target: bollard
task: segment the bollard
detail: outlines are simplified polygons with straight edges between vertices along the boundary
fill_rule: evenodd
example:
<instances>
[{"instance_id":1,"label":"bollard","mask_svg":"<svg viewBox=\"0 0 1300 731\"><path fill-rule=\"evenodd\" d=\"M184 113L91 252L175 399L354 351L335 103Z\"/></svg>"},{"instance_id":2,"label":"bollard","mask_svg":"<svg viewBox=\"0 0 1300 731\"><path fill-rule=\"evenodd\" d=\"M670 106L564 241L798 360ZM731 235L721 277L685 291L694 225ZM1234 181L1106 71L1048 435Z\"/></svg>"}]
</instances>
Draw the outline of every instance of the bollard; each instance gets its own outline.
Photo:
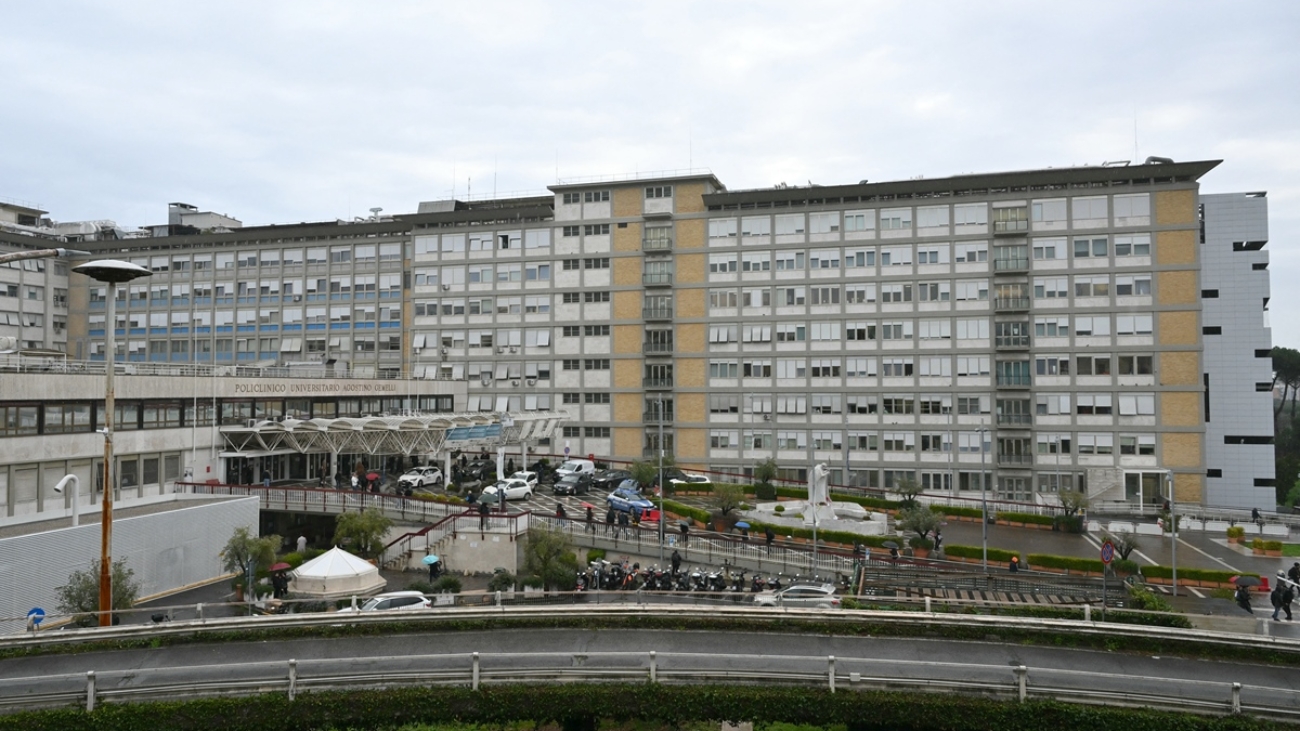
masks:
<instances>
[{"instance_id":1,"label":"bollard","mask_svg":"<svg viewBox=\"0 0 1300 731\"><path fill-rule=\"evenodd\" d=\"M925 596L924 599L925 606L924 611L927 613L932 613L931 598L930 596Z\"/></svg>"},{"instance_id":2,"label":"bollard","mask_svg":"<svg viewBox=\"0 0 1300 731\"><path fill-rule=\"evenodd\" d=\"M1269 636L1271 633L1269 622L1267 619L1257 620L1258 624L1258 634Z\"/></svg>"},{"instance_id":3,"label":"bollard","mask_svg":"<svg viewBox=\"0 0 1300 731\"><path fill-rule=\"evenodd\" d=\"M204 621L204 604L199 602L196 606L196 611L197 617L199 621Z\"/></svg>"},{"instance_id":4,"label":"bollard","mask_svg":"<svg viewBox=\"0 0 1300 731\"><path fill-rule=\"evenodd\" d=\"M1084 612L1084 622L1091 622L1091 604L1085 604L1083 608Z\"/></svg>"},{"instance_id":5,"label":"bollard","mask_svg":"<svg viewBox=\"0 0 1300 731\"><path fill-rule=\"evenodd\" d=\"M86 708L87 712L93 711L95 706L95 700L96 692L95 688L96 684L94 671L87 671L87 691Z\"/></svg>"},{"instance_id":6,"label":"bollard","mask_svg":"<svg viewBox=\"0 0 1300 731\"><path fill-rule=\"evenodd\" d=\"M1234 714L1241 714L1241 701L1240 696L1242 687L1240 682L1235 682L1232 684L1231 695L1231 712Z\"/></svg>"},{"instance_id":7,"label":"bollard","mask_svg":"<svg viewBox=\"0 0 1300 731\"><path fill-rule=\"evenodd\" d=\"M1013 671L1017 678L1019 702L1024 703L1027 699L1027 668L1024 664L1014 667Z\"/></svg>"},{"instance_id":8,"label":"bollard","mask_svg":"<svg viewBox=\"0 0 1300 731\"><path fill-rule=\"evenodd\" d=\"M835 693L836 687L835 662L835 656L828 656L828 673L829 689L831 693Z\"/></svg>"},{"instance_id":9,"label":"bollard","mask_svg":"<svg viewBox=\"0 0 1300 731\"><path fill-rule=\"evenodd\" d=\"M291 701L295 700L296 692L297 670L297 660L290 658L289 663L288 694L288 699Z\"/></svg>"},{"instance_id":10,"label":"bollard","mask_svg":"<svg viewBox=\"0 0 1300 731\"><path fill-rule=\"evenodd\" d=\"M657 683L657 662L656 651L650 651L649 656L650 661L649 668L649 680L651 684Z\"/></svg>"},{"instance_id":11,"label":"bollard","mask_svg":"<svg viewBox=\"0 0 1300 731\"><path fill-rule=\"evenodd\" d=\"M472 690L476 691L479 689L480 679L480 661L478 652L474 652L472 655Z\"/></svg>"},{"instance_id":12,"label":"bollard","mask_svg":"<svg viewBox=\"0 0 1300 731\"><path fill-rule=\"evenodd\" d=\"M498 589L495 593L495 603L497 607L502 607L502 592Z\"/></svg>"},{"instance_id":13,"label":"bollard","mask_svg":"<svg viewBox=\"0 0 1300 731\"><path fill-rule=\"evenodd\" d=\"M644 606L644 599L643 594L642 587L638 587L636 590L636 601L639 606Z\"/></svg>"}]
</instances>

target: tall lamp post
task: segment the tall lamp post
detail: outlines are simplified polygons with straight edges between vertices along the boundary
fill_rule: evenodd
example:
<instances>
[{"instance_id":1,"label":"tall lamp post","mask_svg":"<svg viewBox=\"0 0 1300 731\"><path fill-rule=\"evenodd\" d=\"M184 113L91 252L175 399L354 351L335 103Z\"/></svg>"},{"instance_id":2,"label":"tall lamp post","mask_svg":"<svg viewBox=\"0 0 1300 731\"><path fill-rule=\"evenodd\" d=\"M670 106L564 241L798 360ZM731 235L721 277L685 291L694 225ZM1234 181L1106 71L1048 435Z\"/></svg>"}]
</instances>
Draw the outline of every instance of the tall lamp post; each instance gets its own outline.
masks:
<instances>
[{"instance_id":1,"label":"tall lamp post","mask_svg":"<svg viewBox=\"0 0 1300 731\"><path fill-rule=\"evenodd\" d=\"M989 433L989 429L981 428L977 430L979 436L981 455L981 475L980 473L982 516L982 564L984 573L988 574L988 517L986 493L987 484L987 474L985 470L985 438Z\"/></svg>"},{"instance_id":2,"label":"tall lamp post","mask_svg":"<svg viewBox=\"0 0 1300 731\"><path fill-rule=\"evenodd\" d=\"M658 474L659 512L658 526L659 532L659 563L661 567L664 563L665 524L664 501L665 486L663 478L664 438L664 420L663 399L660 395L656 401L658 413Z\"/></svg>"},{"instance_id":3,"label":"tall lamp post","mask_svg":"<svg viewBox=\"0 0 1300 731\"><path fill-rule=\"evenodd\" d=\"M140 266L120 260L101 260L78 265L71 270L107 284L106 300L105 359L105 412L102 432L105 438L104 453L103 494L101 514L101 560L99 584L99 626L110 626L112 621L111 538L114 483L112 479L113 453L113 421L115 414L114 374L115 368L115 311L116 285L150 275L150 271Z\"/></svg>"},{"instance_id":4,"label":"tall lamp post","mask_svg":"<svg viewBox=\"0 0 1300 731\"><path fill-rule=\"evenodd\" d=\"M1167 470L1165 474L1168 490L1170 509L1171 539L1171 594L1177 597L1177 562L1176 558L1177 534L1177 521L1175 509L1175 501L1173 475L1172 470Z\"/></svg>"}]
</instances>

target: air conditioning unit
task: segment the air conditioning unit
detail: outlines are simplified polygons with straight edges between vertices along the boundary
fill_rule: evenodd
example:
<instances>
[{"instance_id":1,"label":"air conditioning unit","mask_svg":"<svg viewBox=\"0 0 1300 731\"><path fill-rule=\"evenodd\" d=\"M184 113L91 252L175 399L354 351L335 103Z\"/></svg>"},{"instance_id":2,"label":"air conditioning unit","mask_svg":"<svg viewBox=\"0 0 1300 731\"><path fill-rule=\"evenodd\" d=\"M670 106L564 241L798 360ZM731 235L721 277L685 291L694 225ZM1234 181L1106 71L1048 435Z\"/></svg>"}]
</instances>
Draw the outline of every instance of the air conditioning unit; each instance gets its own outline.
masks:
<instances>
[{"instance_id":1,"label":"air conditioning unit","mask_svg":"<svg viewBox=\"0 0 1300 731\"><path fill-rule=\"evenodd\" d=\"M246 426L251 428L256 426L258 420L250 418L246 420Z\"/></svg>"},{"instance_id":2,"label":"air conditioning unit","mask_svg":"<svg viewBox=\"0 0 1300 731\"><path fill-rule=\"evenodd\" d=\"M520 380L518 379L513 379L511 382L513 387L518 387L520 384Z\"/></svg>"},{"instance_id":3,"label":"air conditioning unit","mask_svg":"<svg viewBox=\"0 0 1300 731\"><path fill-rule=\"evenodd\" d=\"M506 348L505 346L498 346L497 351L499 354L503 354L505 352Z\"/></svg>"},{"instance_id":4,"label":"air conditioning unit","mask_svg":"<svg viewBox=\"0 0 1300 731\"><path fill-rule=\"evenodd\" d=\"M766 421L771 421L771 417L772 418L770 414L763 414L763 420Z\"/></svg>"},{"instance_id":5,"label":"air conditioning unit","mask_svg":"<svg viewBox=\"0 0 1300 731\"><path fill-rule=\"evenodd\" d=\"M518 350L517 346L510 346L509 351L510 349L510 353L515 354L519 351Z\"/></svg>"},{"instance_id":6,"label":"air conditioning unit","mask_svg":"<svg viewBox=\"0 0 1300 731\"><path fill-rule=\"evenodd\" d=\"M449 348L445 347L441 347L441 354L444 355L448 355L449 353Z\"/></svg>"},{"instance_id":7,"label":"air conditioning unit","mask_svg":"<svg viewBox=\"0 0 1300 731\"><path fill-rule=\"evenodd\" d=\"M302 296L300 295L293 295L292 298L292 302L297 303L302 301Z\"/></svg>"},{"instance_id":8,"label":"air conditioning unit","mask_svg":"<svg viewBox=\"0 0 1300 731\"><path fill-rule=\"evenodd\" d=\"M534 378L529 378L525 381L527 386L531 387L536 385L538 379Z\"/></svg>"},{"instance_id":9,"label":"air conditioning unit","mask_svg":"<svg viewBox=\"0 0 1300 731\"><path fill-rule=\"evenodd\" d=\"M449 284L444 284L440 286L443 291L449 291L451 287L450 286Z\"/></svg>"},{"instance_id":10,"label":"air conditioning unit","mask_svg":"<svg viewBox=\"0 0 1300 731\"><path fill-rule=\"evenodd\" d=\"M480 379L482 384L486 386L493 382L493 374L485 372L480 374Z\"/></svg>"}]
</instances>

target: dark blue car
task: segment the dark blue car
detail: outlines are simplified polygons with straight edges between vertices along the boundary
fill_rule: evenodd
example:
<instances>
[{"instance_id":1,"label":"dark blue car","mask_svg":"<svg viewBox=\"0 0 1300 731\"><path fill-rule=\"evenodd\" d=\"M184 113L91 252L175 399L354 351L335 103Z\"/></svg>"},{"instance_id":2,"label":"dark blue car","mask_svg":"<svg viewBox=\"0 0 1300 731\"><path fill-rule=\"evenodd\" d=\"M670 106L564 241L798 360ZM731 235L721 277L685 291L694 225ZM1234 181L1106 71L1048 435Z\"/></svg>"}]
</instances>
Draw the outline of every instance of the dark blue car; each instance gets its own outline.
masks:
<instances>
[{"instance_id":1,"label":"dark blue car","mask_svg":"<svg viewBox=\"0 0 1300 731\"><path fill-rule=\"evenodd\" d=\"M608 495L607 500L608 504L616 510L624 512L630 512L634 510L646 511L654 508L654 503L640 492L638 483L634 480L629 479L622 482L620 486Z\"/></svg>"}]
</instances>

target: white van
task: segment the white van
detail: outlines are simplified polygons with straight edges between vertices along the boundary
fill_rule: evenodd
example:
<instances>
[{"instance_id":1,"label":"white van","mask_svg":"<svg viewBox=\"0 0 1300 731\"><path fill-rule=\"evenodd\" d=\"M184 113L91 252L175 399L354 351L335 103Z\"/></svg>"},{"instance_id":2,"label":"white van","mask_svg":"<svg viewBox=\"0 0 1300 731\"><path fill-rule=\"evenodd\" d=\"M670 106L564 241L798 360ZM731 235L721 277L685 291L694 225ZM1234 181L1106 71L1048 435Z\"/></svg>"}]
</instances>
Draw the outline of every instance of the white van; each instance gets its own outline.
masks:
<instances>
[{"instance_id":1,"label":"white van","mask_svg":"<svg viewBox=\"0 0 1300 731\"><path fill-rule=\"evenodd\" d=\"M574 474L580 474L593 475L596 471L595 465L593 461L584 459L572 459L564 462L556 469L557 480L563 477Z\"/></svg>"}]
</instances>

